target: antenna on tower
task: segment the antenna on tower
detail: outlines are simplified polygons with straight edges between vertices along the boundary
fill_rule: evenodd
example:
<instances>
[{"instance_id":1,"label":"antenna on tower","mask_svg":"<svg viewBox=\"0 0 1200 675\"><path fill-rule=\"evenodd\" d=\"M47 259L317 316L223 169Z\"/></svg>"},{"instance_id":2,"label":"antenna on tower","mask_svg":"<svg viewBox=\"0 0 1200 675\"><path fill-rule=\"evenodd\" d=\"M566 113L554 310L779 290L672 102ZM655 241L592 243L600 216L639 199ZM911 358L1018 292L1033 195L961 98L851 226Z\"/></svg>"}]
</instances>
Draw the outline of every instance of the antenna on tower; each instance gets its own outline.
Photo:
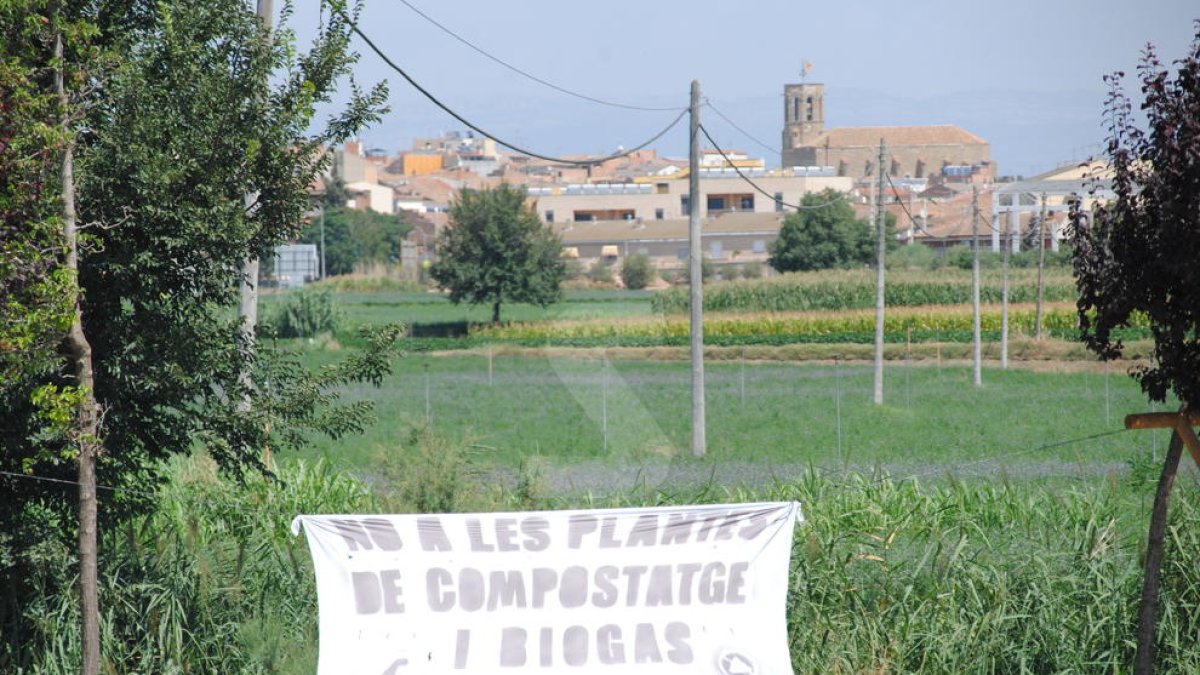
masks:
<instances>
[{"instance_id":1,"label":"antenna on tower","mask_svg":"<svg viewBox=\"0 0 1200 675\"><path fill-rule=\"evenodd\" d=\"M812 63L803 59L800 74L801 84L805 83L807 75L812 70Z\"/></svg>"}]
</instances>

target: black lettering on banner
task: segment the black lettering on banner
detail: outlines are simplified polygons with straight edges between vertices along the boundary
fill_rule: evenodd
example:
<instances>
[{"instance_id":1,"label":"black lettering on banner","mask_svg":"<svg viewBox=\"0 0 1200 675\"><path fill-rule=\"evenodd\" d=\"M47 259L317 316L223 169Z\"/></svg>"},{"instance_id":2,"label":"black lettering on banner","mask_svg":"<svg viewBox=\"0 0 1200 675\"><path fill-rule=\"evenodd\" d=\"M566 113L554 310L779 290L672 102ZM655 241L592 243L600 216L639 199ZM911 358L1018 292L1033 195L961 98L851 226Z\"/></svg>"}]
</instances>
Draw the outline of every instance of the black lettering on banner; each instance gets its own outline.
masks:
<instances>
[{"instance_id":1,"label":"black lettering on banner","mask_svg":"<svg viewBox=\"0 0 1200 675\"><path fill-rule=\"evenodd\" d=\"M598 608L608 608L614 606L618 598L618 590L613 581L619 576L620 571L616 566L606 565L595 569L594 582L596 589L592 596L592 605Z\"/></svg>"},{"instance_id":2,"label":"black lettering on banner","mask_svg":"<svg viewBox=\"0 0 1200 675\"><path fill-rule=\"evenodd\" d=\"M553 628L546 627L541 629L540 634L540 665L543 667L549 667L553 665Z\"/></svg>"},{"instance_id":3,"label":"black lettering on banner","mask_svg":"<svg viewBox=\"0 0 1200 675\"><path fill-rule=\"evenodd\" d=\"M672 565L657 565L651 568L645 596L645 606L649 607L667 605L672 605Z\"/></svg>"},{"instance_id":4,"label":"black lettering on banner","mask_svg":"<svg viewBox=\"0 0 1200 675\"><path fill-rule=\"evenodd\" d=\"M500 667L520 667L525 665L526 659L526 641L527 635L525 630L517 627L507 627L502 630L500 653Z\"/></svg>"},{"instance_id":5,"label":"black lettering on banner","mask_svg":"<svg viewBox=\"0 0 1200 675\"><path fill-rule=\"evenodd\" d=\"M587 515L574 515L569 519L568 528L568 548L573 549L577 549L581 547L582 541L584 536L596 531L597 527L597 518Z\"/></svg>"},{"instance_id":6,"label":"black lettering on banner","mask_svg":"<svg viewBox=\"0 0 1200 675\"><path fill-rule=\"evenodd\" d=\"M621 546L621 542L616 537L617 518L616 516L602 518L601 535L599 543L599 548L617 548Z\"/></svg>"},{"instance_id":7,"label":"black lettering on banner","mask_svg":"<svg viewBox=\"0 0 1200 675\"><path fill-rule=\"evenodd\" d=\"M485 587L484 576L479 570L472 568L464 568L459 571L458 580L458 606L469 612L479 611L484 605L485 597Z\"/></svg>"},{"instance_id":8,"label":"black lettering on banner","mask_svg":"<svg viewBox=\"0 0 1200 675\"><path fill-rule=\"evenodd\" d=\"M636 625L635 642L635 663L661 663L662 659L653 625L649 623L640 623Z\"/></svg>"},{"instance_id":9,"label":"black lettering on banner","mask_svg":"<svg viewBox=\"0 0 1200 675\"><path fill-rule=\"evenodd\" d=\"M526 589L523 575L518 571L492 571L490 574L487 607L488 611L494 611L500 606L509 607L515 606L522 608L526 607Z\"/></svg>"},{"instance_id":10,"label":"black lettering on banner","mask_svg":"<svg viewBox=\"0 0 1200 675\"><path fill-rule=\"evenodd\" d=\"M499 552L508 552L517 551L521 548L516 540L518 532L517 529L517 522L515 518L495 518L496 547Z\"/></svg>"},{"instance_id":11,"label":"black lettering on banner","mask_svg":"<svg viewBox=\"0 0 1200 675\"><path fill-rule=\"evenodd\" d=\"M689 605L692 601L691 595L692 581L696 573L700 571L702 565L698 563L685 563L675 566L680 576L678 605Z\"/></svg>"},{"instance_id":12,"label":"black lettering on banner","mask_svg":"<svg viewBox=\"0 0 1200 675\"><path fill-rule=\"evenodd\" d=\"M665 639L670 648L666 657L673 663L683 665L693 663L693 654L689 643L690 635L690 628L687 624L679 622L669 622L665 630Z\"/></svg>"},{"instance_id":13,"label":"black lettering on banner","mask_svg":"<svg viewBox=\"0 0 1200 675\"><path fill-rule=\"evenodd\" d=\"M767 516L768 510L760 510L755 512L748 520L748 525L739 532L739 536L745 540L751 540L755 538L765 530L770 524Z\"/></svg>"},{"instance_id":14,"label":"black lettering on banner","mask_svg":"<svg viewBox=\"0 0 1200 675\"><path fill-rule=\"evenodd\" d=\"M535 568L532 574L533 598L533 602L532 606L539 609L544 607L546 595L556 589L558 585L558 576L554 569L548 568Z\"/></svg>"},{"instance_id":15,"label":"black lettering on banner","mask_svg":"<svg viewBox=\"0 0 1200 675\"><path fill-rule=\"evenodd\" d=\"M547 549L550 545L549 526L549 521L541 517L529 517L522 520L520 525L521 531L525 536L525 549L529 551L539 552Z\"/></svg>"},{"instance_id":16,"label":"black lettering on banner","mask_svg":"<svg viewBox=\"0 0 1200 675\"><path fill-rule=\"evenodd\" d=\"M465 629L459 629L457 633L455 659L455 669L465 669L467 665L470 641L470 631Z\"/></svg>"},{"instance_id":17,"label":"black lettering on banner","mask_svg":"<svg viewBox=\"0 0 1200 675\"><path fill-rule=\"evenodd\" d=\"M403 613L402 590L400 583L400 570L381 570L377 573L369 571L357 571L351 573L351 581L355 598L355 612L361 615L375 614L381 611L390 614Z\"/></svg>"},{"instance_id":18,"label":"black lettering on banner","mask_svg":"<svg viewBox=\"0 0 1200 675\"><path fill-rule=\"evenodd\" d=\"M709 535L719 522L724 516L724 514L712 514L703 517L700 521L701 525L697 532L696 541L701 542L707 542Z\"/></svg>"},{"instance_id":19,"label":"black lettering on banner","mask_svg":"<svg viewBox=\"0 0 1200 675\"><path fill-rule=\"evenodd\" d=\"M732 539L734 535L734 531L736 527L742 520L742 515L737 513L731 513L725 517L724 521L717 530L714 540L722 541Z\"/></svg>"},{"instance_id":20,"label":"black lettering on banner","mask_svg":"<svg viewBox=\"0 0 1200 675\"><path fill-rule=\"evenodd\" d=\"M377 578L373 572L367 571L363 572L351 572L351 579L355 597L355 612L361 615L378 613L382 607L382 600L380 596Z\"/></svg>"},{"instance_id":21,"label":"black lettering on banner","mask_svg":"<svg viewBox=\"0 0 1200 675\"><path fill-rule=\"evenodd\" d=\"M426 573L426 584L428 604L431 610L437 612L443 612L451 610L455 603L455 594L453 590L442 590L447 586L453 586L453 578L450 572L442 568L429 568Z\"/></svg>"},{"instance_id":22,"label":"black lettering on banner","mask_svg":"<svg viewBox=\"0 0 1200 675\"><path fill-rule=\"evenodd\" d=\"M435 517L422 517L417 519L417 526L420 543L423 551L451 551L451 545L439 519Z\"/></svg>"},{"instance_id":23,"label":"black lettering on banner","mask_svg":"<svg viewBox=\"0 0 1200 675\"><path fill-rule=\"evenodd\" d=\"M587 602L588 576L588 570L581 566L572 566L565 569L561 576L559 598L561 606L568 609L580 607Z\"/></svg>"},{"instance_id":24,"label":"black lettering on banner","mask_svg":"<svg viewBox=\"0 0 1200 675\"><path fill-rule=\"evenodd\" d=\"M597 629L597 650L600 662L606 665L625 664L625 652L624 645L621 640L621 630L617 625L607 624Z\"/></svg>"},{"instance_id":25,"label":"black lettering on banner","mask_svg":"<svg viewBox=\"0 0 1200 675\"><path fill-rule=\"evenodd\" d=\"M466 524L471 550L475 552L490 552L494 551L494 546L485 542L483 539L481 523L479 519L468 519Z\"/></svg>"},{"instance_id":26,"label":"black lettering on banner","mask_svg":"<svg viewBox=\"0 0 1200 675\"><path fill-rule=\"evenodd\" d=\"M582 626L571 626L563 632L563 653L564 661L567 665L575 667L586 665L588 658L588 652L589 638L587 629Z\"/></svg>"},{"instance_id":27,"label":"black lettering on banner","mask_svg":"<svg viewBox=\"0 0 1200 675\"><path fill-rule=\"evenodd\" d=\"M700 603L708 605L720 602L724 595L725 585L723 578L725 568L723 564L718 562L705 564L700 577L698 594Z\"/></svg>"},{"instance_id":28,"label":"black lettering on banner","mask_svg":"<svg viewBox=\"0 0 1200 675\"><path fill-rule=\"evenodd\" d=\"M642 565L638 566L626 566L621 570L628 580L626 605L631 607L637 605L638 593L639 585L641 576L646 572L647 566Z\"/></svg>"},{"instance_id":29,"label":"black lettering on banner","mask_svg":"<svg viewBox=\"0 0 1200 675\"><path fill-rule=\"evenodd\" d=\"M682 544L687 542L690 535L692 526L697 521L688 514L680 513L674 513L669 516L667 525L664 527L661 540L661 545L678 544Z\"/></svg>"},{"instance_id":30,"label":"black lettering on banner","mask_svg":"<svg viewBox=\"0 0 1200 675\"><path fill-rule=\"evenodd\" d=\"M335 519L331 521L351 552L362 550L371 550L376 547L385 551L396 551L401 549L402 543L399 534L394 528L389 520L373 518L359 520L345 519Z\"/></svg>"},{"instance_id":31,"label":"black lettering on banner","mask_svg":"<svg viewBox=\"0 0 1200 675\"><path fill-rule=\"evenodd\" d=\"M745 575L749 568L749 562L742 561L732 564L729 569L729 579L725 599L725 604L745 604L746 600L745 592Z\"/></svg>"},{"instance_id":32,"label":"black lettering on banner","mask_svg":"<svg viewBox=\"0 0 1200 675\"><path fill-rule=\"evenodd\" d=\"M639 516L635 523L627 539L626 546L630 547L641 546L655 546L658 530L658 522L657 515L651 514Z\"/></svg>"}]
</instances>

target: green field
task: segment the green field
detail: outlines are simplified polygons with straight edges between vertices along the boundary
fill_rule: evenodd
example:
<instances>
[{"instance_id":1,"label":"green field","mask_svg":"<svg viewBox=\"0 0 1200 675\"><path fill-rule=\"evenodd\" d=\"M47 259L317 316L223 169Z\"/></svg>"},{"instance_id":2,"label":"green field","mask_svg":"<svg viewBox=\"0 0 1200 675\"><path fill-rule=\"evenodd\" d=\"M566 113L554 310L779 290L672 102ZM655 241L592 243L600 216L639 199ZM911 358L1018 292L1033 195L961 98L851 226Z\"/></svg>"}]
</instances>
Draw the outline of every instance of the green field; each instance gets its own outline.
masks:
<instances>
[{"instance_id":1,"label":"green field","mask_svg":"<svg viewBox=\"0 0 1200 675\"><path fill-rule=\"evenodd\" d=\"M146 627L106 620L106 652L117 672L164 672L185 664L196 672L303 673L315 669L316 601L309 556L285 528L295 513L402 512L564 508L797 499L806 517L795 533L787 616L790 648L797 673L1127 672L1131 661L1149 501L1168 437L1161 431L1122 431L1123 415L1152 409L1122 367L1043 365L1038 369L985 367L982 387L974 388L969 364L894 354L885 371L885 405L873 404L873 368L865 361L744 360L732 349L707 363L708 456L690 458L690 384L688 362L643 350L595 349L562 352L479 347L449 352L408 351L378 388L357 385L342 392L348 401L372 399L378 420L361 436L316 440L302 455L278 457L279 481L222 478L203 457L175 463L159 510L120 532L106 532L105 601L148 619ZM1190 673L1200 669L1200 584L1193 569L1200 545L1196 474L1189 466L1181 476L1168 537L1159 636L1159 672ZM483 321L486 308L453 307L438 295L389 292L338 295L344 326L332 336L289 343L310 367L329 363L355 347L354 328L361 323ZM652 315L649 294L577 293L555 308L508 307L505 315L523 322L584 319L623 320ZM69 603L47 596L42 631L26 641L32 672L67 673L55 664L78 643Z\"/></svg>"},{"instance_id":2,"label":"green field","mask_svg":"<svg viewBox=\"0 0 1200 675\"><path fill-rule=\"evenodd\" d=\"M1135 384L1121 372L1045 373L985 368L983 388L974 388L969 367L891 361L885 371L885 406L873 405L873 371L869 364L790 364L734 361L710 362L706 367L709 463L751 463L796 473L808 466L870 469L879 464L895 472L953 472L957 463L978 462L997 470L1067 473L1124 463L1166 442L1149 432L1132 432L1040 450L1040 446L1120 429L1124 414L1148 409ZM601 350L593 358L493 357L489 382L487 352L440 355L415 354L396 361L397 371L379 388L359 387L346 391L348 398L376 400L378 421L364 436L333 442L318 438L308 457L323 456L338 464L366 466L379 454L398 452L414 428L428 424L436 432L478 446L485 460L510 468L534 455L555 466L586 462L615 466L690 465L690 375L687 362L606 360ZM325 352L309 352L313 361L329 357Z\"/></svg>"}]
</instances>

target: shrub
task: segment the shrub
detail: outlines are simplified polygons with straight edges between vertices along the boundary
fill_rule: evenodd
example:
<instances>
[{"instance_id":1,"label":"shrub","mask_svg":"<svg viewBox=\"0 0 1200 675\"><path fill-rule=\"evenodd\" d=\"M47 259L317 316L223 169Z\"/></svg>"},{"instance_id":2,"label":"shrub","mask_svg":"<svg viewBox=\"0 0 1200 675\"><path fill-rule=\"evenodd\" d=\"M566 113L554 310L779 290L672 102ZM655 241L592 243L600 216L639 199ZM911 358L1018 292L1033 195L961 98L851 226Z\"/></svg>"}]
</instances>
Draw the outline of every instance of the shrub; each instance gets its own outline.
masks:
<instances>
[{"instance_id":1,"label":"shrub","mask_svg":"<svg viewBox=\"0 0 1200 675\"><path fill-rule=\"evenodd\" d=\"M589 278L596 283L613 283L614 279L610 266L601 259L596 259L590 266L587 273Z\"/></svg>"},{"instance_id":2,"label":"shrub","mask_svg":"<svg viewBox=\"0 0 1200 675\"><path fill-rule=\"evenodd\" d=\"M742 265L740 272L743 279L758 279L763 277L763 264L759 262L749 262Z\"/></svg>"},{"instance_id":3,"label":"shrub","mask_svg":"<svg viewBox=\"0 0 1200 675\"><path fill-rule=\"evenodd\" d=\"M332 293L326 288L307 288L288 293L273 314L270 323L280 338L295 338L312 337L323 332L334 332L337 328L340 318Z\"/></svg>"},{"instance_id":4,"label":"shrub","mask_svg":"<svg viewBox=\"0 0 1200 675\"><path fill-rule=\"evenodd\" d=\"M648 255L640 253L636 253L625 258L620 271L622 280L626 288L633 290L644 289L649 283L655 271Z\"/></svg>"}]
</instances>

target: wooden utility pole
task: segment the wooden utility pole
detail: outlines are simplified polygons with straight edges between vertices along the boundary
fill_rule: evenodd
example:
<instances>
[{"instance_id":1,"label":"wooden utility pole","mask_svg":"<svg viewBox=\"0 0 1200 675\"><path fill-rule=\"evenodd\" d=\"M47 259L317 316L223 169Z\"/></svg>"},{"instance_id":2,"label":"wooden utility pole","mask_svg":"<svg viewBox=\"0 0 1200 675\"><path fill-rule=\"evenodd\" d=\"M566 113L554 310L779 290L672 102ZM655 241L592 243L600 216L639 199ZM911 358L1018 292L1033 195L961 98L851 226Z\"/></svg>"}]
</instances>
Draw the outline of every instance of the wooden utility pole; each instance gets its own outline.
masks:
<instances>
[{"instance_id":1,"label":"wooden utility pole","mask_svg":"<svg viewBox=\"0 0 1200 675\"><path fill-rule=\"evenodd\" d=\"M1041 204L1038 226L1039 251L1037 281L1037 292L1035 318L1035 338L1039 340L1043 338L1043 314L1044 292L1044 273L1046 226L1047 211L1046 194L1042 193L1040 198Z\"/></svg>"},{"instance_id":2,"label":"wooden utility pole","mask_svg":"<svg viewBox=\"0 0 1200 675\"><path fill-rule=\"evenodd\" d=\"M1001 320L1001 367L1005 369L1008 367L1009 306L1009 271L1011 252L1011 248L1007 239L1009 237L1008 228L1006 224L1001 237L1003 253L1002 274L1002 297ZM997 215L997 222L993 224L999 229L999 219ZM998 195L993 194L993 199L998 199Z\"/></svg>"},{"instance_id":3,"label":"wooden utility pole","mask_svg":"<svg viewBox=\"0 0 1200 675\"><path fill-rule=\"evenodd\" d=\"M63 237L66 253L65 263L75 281L72 322L64 341L72 366L79 397L71 432L78 451L77 478L79 493L78 549L80 581L81 654L80 671L83 675L98 675L100 670L100 634L98 592L98 510L95 465L100 445L100 407L95 397L94 365L93 352L82 325L81 293L78 287L79 245L74 176L74 143L70 117L70 101L65 89L63 35L57 31L54 46L54 83L62 116L61 123L66 141L61 166Z\"/></svg>"},{"instance_id":4,"label":"wooden utility pole","mask_svg":"<svg viewBox=\"0 0 1200 675\"><path fill-rule=\"evenodd\" d=\"M1177 413L1149 413L1126 416L1125 423L1126 429L1143 429L1172 428L1173 432L1158 484L1152 509L1147 548L1144 564L1144 578L1140 604L1134 670L1135 675L1148 675L1153 672L1160 580L1169 498L1183 448L1185 444L1194 462L1200 467L1200 441L1192 428L1200 423L1200 412L1188 410L1186 406Z\"/></svg>"},{"instance_id":5,"label":"wooden utility pole","mask_svg":"<svg viewBox=\"0 0 1200 675\"><path fill-rule=\"evenodd\" d=\"M973 358L974 372L973 379L974 385L979 388L982 384L981 371L981 343L980 268L978 190L977 186L972 186L972 211L971 215L973 256L972 270L973 274L972 298L973 310Z\"/></svg>"},{"instance_id":6,"label":"wooden utility pole","mask_svg":"<svg viewBox=\"0 0 1200 675\"><path fill-rule=\"evenodd\" d=\"M885 300L885 263L886 241L886 219L884 190L886 146L884 141L881 137L878 161L878 172L875 226L877 237L877 274L875 348L874 403L882 406L884 398L883 375Z\"/></svg>"},{"instance_id":7,"label":"wooden utility pole","mask_svg":"<svg viewBox=\"0 0 1200 675\"><path fill-rule=\"evenodd\" d=\"M690 346L692 393L692 454L698 458L706 454L705 394L704 375L702 244L701 215L701 197L699 181L699 159L700 155L699 134L700 85L698 81L692 81L690 93L689 177L689 279L690 301Z\"/></svg>"}]
</instances>

